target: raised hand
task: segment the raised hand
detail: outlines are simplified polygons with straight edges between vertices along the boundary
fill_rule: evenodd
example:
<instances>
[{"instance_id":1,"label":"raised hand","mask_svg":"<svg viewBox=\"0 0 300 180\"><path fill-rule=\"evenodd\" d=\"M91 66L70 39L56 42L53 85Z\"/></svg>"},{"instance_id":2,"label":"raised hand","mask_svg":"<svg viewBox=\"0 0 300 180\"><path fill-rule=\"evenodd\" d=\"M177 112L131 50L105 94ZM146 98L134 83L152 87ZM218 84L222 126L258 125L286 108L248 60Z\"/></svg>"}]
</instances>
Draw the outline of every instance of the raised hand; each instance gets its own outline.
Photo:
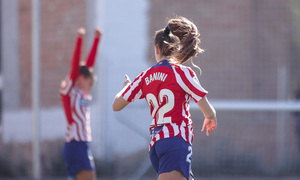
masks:
<instances>
[{"instance_id":1,"label":"raised hand","mask_svg":"<svg viewBox=\"0 0 300 180\"><path fill-rule=\"evenodd\" d=\"M95 29L94 33L95 37L96 37L100 38L102 34L102 30L100 28L96 28L98 29Z\"/></svg>"},{"instance_id":2,"label":"raised hand","mask_svg":"<svg viewBox=\"0 0 300 180\"><path fill-rule=\"evenodd\" d=\"M83 37L86 33L86 32L85 28L81 27L79 29L78 27L77 33L78 37Z\"/></svg>"}]
</instances>

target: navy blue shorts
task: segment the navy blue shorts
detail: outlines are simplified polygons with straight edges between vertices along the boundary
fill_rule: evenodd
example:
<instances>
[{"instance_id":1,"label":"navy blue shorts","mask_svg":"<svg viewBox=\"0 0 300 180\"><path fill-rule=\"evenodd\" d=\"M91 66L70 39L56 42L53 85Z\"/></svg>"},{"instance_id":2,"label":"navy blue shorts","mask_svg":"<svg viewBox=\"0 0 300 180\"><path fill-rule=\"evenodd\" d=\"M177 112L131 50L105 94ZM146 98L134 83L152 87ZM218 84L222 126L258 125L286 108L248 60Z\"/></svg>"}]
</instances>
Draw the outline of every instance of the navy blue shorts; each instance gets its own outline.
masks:
<instances>
[{"instance_id":1,"label":"navy blue shorts","mask_svg":"<svg viewBox=\"0 0 300 180\"><path fill-rule=\"evenodd\" d=\"M88 142L70 141L72 142L67 142L64 144L63 153L64 159L66 163L67 172L69 177L76 177L76 175L79 171L84 170L94 170L95 168L93 157L90 150Z\"/></svg>"},{"instance_id":2,"label":"navy blue shorts","mask_svg":"<svg viewBox=\"0 0 300 180\"><path fill-rule=\"evenodd\" d=\"M181 138L182 137L170 137L172 138L168 138L162 139L157 141L151 149L149 153L150 159L153 167L156 171L158 175L162 173L174 171L173 170L181 171L188 180L191 173L192 176L191 166L192 156L192 146Z\"/></svg>"}]
</instances>

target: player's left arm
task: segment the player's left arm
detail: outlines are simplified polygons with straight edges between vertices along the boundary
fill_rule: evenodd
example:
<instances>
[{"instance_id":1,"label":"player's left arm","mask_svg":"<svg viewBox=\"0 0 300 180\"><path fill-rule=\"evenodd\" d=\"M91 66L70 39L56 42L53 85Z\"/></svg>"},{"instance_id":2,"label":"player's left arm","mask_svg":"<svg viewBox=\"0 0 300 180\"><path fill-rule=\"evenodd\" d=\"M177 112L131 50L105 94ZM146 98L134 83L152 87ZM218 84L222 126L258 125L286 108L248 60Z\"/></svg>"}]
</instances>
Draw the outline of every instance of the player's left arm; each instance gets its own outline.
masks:
<instances>
[{"instance_id":1,"label":"player's left arm","mask_svg":"<svg viewBox=\"0 0 300 180\"><path fill-rule=\"evenodd\" d=\"M209 133L213 132L217 127L217 121L216 112L212 105L209 102L206 96L197 102L197 104L203 113L205 118L205 119L203 123L202 130L200 131L204 131L206 127L207 132L206 130L207 137L208 135L209 137Z\"/></svg>"},{"instance_id":2,"label":"player's left arm","mask_svg":"<svg viewBox=\"0 0 300 180\"><path fill-rule=\"evenodd\" d=\"M99 29L95 29L94 35L94 39L93 44L86 61L86 66L88 67L92 67L94 66L97 52L97 50L101 36L102 36L102 32L101 29L97 28Z\"/></svg>"},{"instance_id":3,"label":"player's left arm","mask_svg":"<svg viewBox=\"0 0 300 180\"><path fill-rule=\"evenodd\" d=\"M119 111L121 110L129 104L130 102L124 99L122 96L123 93L126 89L131 83L131 81L127 75L125 75L125 82L124 82L122 90L115 96L113 103L113 111Z\"/></svg>"},{"instance_id":4,"label":"player's left arm","mask_svg":"<svg viewBox=\"0 0 300 180\"><path fill-rule=\"evenodd\" d=\"M189 79L193 88L191 88L194 94L194 99L204 115L205 118L203 124L201 132L202 130L203 132L206 128L206 132L207 136L216 129L217 125L217 121L216 112L214 108L209 102L206 95L208 93L207 92L201 85L196 75L192 69L188 68L186 69L188 69L190 73L186 73L187 77L187 79Z\"/></svg>"}]
</instances>

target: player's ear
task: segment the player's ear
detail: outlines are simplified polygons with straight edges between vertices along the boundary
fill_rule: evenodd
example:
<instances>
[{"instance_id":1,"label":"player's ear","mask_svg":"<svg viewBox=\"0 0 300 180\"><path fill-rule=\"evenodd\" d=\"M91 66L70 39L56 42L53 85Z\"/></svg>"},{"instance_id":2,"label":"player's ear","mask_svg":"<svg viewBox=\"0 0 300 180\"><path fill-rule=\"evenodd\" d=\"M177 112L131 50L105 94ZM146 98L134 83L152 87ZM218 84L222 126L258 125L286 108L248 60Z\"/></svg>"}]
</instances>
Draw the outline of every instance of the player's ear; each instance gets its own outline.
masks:
<instances>
[{"instance_id":1,"label":"player's ear","mask_svg":"<svg viewBox=\"0 0 300 180\"><path fill-rule=\"evenodd\" d=\"M158 45L155 45L155 53L157 56L160 55L160 51Z\"/></svg>"}]
</instances>

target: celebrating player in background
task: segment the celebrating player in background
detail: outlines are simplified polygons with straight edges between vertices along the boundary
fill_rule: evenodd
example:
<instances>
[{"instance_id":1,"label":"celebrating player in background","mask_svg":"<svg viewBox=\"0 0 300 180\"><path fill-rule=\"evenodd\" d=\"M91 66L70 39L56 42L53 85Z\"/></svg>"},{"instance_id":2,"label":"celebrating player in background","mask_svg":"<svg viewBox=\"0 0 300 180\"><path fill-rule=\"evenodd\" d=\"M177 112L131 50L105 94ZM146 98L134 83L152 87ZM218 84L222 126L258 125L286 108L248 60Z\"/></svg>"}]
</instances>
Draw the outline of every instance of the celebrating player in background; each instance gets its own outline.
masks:
<instances>
[{"instance_id":1,"label":"celebrating player in background","mask_svg":"<svg viewBox=\"0 0 300 180\"><path fill-rule=\"evenodd\" d=\"M136 99L140 99L145 98L148 103L153 120L150 126L150 135L151 139L149 156L153 166L159 176L159 180L173 180L194 179L191 170L193 131L193 123L190 117L189 106L189 100L193 98L202 111L205 117L202 128L202 131L206 130L207 137L216 128L217 124L215 111L208 101L206 96L207 92L200 84L194 71L190 68L183 65L182 64L203 51L198 45L200 44L199 33L196 26L190 21L182 16L168 21L167 27L156 32L155 39L155 55L157 64L142 72L132 83L127 75L122 89L116 96L113 103L113 111L119 111Z\"/></svg>"},{"instance_id":2,"label":"celebrating player in background","mask_svg":"<svg viewBox=\"0 0 300 180\"><path fill-rule=\"evenodd\" d=\"M92 99L90 92L95 79L94 80L93 68L95 61L98 44L101 36L101 31L98 29L95 30L95 35L93 45L87 58L85 65L80 65L81 50L83 38L85 34L85 28L78 28L78 35L75 48L71 65L71 70L66 79L62 81L61 87L59 92L61 97L62 104L64 109L67 121L67 131L63 153L66 164L68 175L68 179L89 180L96 180L95 167L93 157L90 150L89 144L92 140L90 122L90 108L89 106Z\"/></svg>"}]
</instances>

